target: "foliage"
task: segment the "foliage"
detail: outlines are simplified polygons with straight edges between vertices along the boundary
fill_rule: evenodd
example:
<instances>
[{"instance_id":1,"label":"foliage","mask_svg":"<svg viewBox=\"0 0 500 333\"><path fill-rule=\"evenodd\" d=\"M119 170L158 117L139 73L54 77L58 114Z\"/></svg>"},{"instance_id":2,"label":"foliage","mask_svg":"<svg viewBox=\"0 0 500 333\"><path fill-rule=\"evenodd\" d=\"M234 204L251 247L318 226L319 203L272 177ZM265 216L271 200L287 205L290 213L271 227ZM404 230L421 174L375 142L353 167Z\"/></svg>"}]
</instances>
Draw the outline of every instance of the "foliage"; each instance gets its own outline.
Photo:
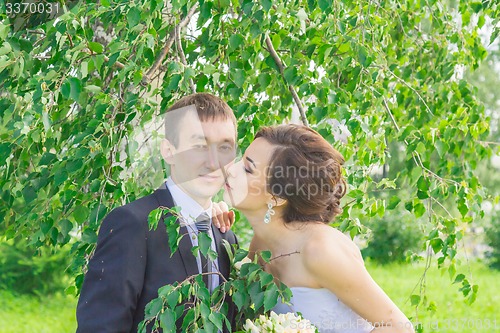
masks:
<instances>
[{"instance_id":1,"label":"foliage","mask_svg":"<svg viewBox=\"0 0 500 333\"><path fill-rule=\"evenodd\" d=\"M423 240L422 234L417 221L407 212L403 211L399 211L383 217L371 220L368 226L371 230L371 235L367 247L362 250L363 257L371 259L379 263L384 264L392 262L404 262L415 252L420 249Z\"/></svg>"},{"instance_id":2,"label":"foliage","mask_svg":"<svg viewBox=\"0 0 500 333\"><path fill-rule=\"evenodd\" d=\"M32 246L28 246L27 242L21 239L17 239L6 242L0 242L0 289L6 289L21 294L36 294L45 296L55 292L64 290L65 278L65 271L69 263L69 248L58 249L55 253L52 249L41 248L37 249Z\"/></svg>"},{"instance_id":3,"label":"foliage","mask_svg":"<svg viewBox=\"0 0 500 333\"><path fill-rule=\"evenodd\" d=\"M79 234L72 255L80 267L93 250L99 225L108 210L149 192L159 184L164 169L156 151L145 155L141 151L159 137L158 129L149 127L144 137L138 140L133 133L158 118L173 101L193 90L215 92L232 106L239 120L238 134L240 147L246 148L259 126L290 121L294 109L298 109L302 122L316 129L346 157L346 172L351 191L338 227L354 235L362 230L361 221L384 213L401 204L417 218L424 216L431 224L426 243L440 256L439 263L455 276L457 242L463 235L461 223L469 223L483 214L480 204L488 196L475 174L477 162L491 155L491 147L483 141L488 137L488 120L471 84L460 77L460 68L476 69L487 54L476 31L492 18L492 43L499 34L500 7L496 1L473 2L462 0L453 6L441 1L391 0L377 2L316 0L285 2L239 0L209 1L82 1L58 18L30 30L12 32L6 14L0 14L0 176L0 196L5 204L0 206L0 232L8 238L26 237L38 247L46 245L54 247L68 243L72 229ZM390 159L387 144L395 144L404 156L405 167L380 184L372 178L372 169ZM404 200L391 190L377 197L369 189L389 190L388 183L411 188L410 196ZM77 288L82 277L81 271L76 277ZM472 285L464 294L478 290Z\"/></svg>"},{"instance_id":4,"label":"foliage","mask_svg":"<svg viewBox=\"0 0 500 333\"><path fill-rule=\"evenodd\" d=\"M263 314L268 314L277 303L279 298L289 302L292 293L283 283L277 284L271 274L264 271L262 265L256 262L260 259L264 265L271 260L271 252L263 252L252 262L247 258L248 251L241 249L233 249L228 242L223 241L231 263L231 272L228 280L220 272L206 273L189 276L183 281L162 287L158 291L158 297L150 302L145 309L145 319L139 326L138 332L145 332L148 327L153 330L160 328L165 332L177 332L176 327L182 327L184 332L214 332L224 327L232 327L229 315L229 298L237 308L234 320L234 325L237 331L242 329L246 319L253 320ZM148 218L150 227L155 229L160 221L165 223L169 241L169 246L173 254L177 250L180 239L186 235L179 233L180 226L176 221L179 216L179 211L178 207L171 208L161 207L152 211ZM218 257L217 253L210 249L211 239L206 233L199 233L199 245L192 248L193 253L199 253L213 261ZM203 280L203 274L218 274L223 281L217 288L210 292Z\"/></svg>"},{"instance_id":5,"label":"foliage","mask_svg":"<svg viewBox=\"0 0 500 333\"><path fill-rule=\"evenodd\" d=\"M489 261L490 267L500 270L500 215L498 211L491 217L491 223L486 230L486 235L487 243L490 247L492 249L486 253L487 257Z\"/></svg>"}]
</instances>

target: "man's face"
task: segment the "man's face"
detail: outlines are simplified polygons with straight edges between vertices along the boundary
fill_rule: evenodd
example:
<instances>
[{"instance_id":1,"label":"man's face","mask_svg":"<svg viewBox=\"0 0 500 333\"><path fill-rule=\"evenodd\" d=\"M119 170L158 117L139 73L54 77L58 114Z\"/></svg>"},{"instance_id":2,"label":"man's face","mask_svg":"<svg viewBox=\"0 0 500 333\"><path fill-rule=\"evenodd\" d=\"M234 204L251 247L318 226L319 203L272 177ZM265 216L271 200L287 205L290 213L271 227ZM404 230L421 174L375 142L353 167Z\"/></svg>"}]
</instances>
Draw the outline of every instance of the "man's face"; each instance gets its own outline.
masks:
<instances>
[{"instance_id":1,"label":"man's face","mask_svg":"<svg viewBox=\"0 0 500 333\"><path fill-rule=\"evenodd\" d=\"M179 123L178 132L178 143L176 147L166 139L162 144L162 154L167 163L171 165L171 175L175 183L186 193L204 207L208 206L212 196L216 194L225 182L221 168L233 162L236 151L235 147L236 129L231 119L201 122L195 110L189 110Z\"/></svg>"}]
</instances>

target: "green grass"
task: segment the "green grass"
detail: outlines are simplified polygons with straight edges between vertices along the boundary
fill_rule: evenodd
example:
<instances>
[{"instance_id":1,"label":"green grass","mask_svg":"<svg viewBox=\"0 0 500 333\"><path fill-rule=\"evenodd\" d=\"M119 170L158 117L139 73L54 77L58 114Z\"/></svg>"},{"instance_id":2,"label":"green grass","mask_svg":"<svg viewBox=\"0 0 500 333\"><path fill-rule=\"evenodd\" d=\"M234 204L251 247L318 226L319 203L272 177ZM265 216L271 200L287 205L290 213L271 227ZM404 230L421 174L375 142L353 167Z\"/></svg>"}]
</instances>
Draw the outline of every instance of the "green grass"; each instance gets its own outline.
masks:
<instances>
[{"instance_id":1,"label":"green grass","mask_svg":"<svg viewBox=\"0 0 500 333\"><path fill-rule=\"evenodd\" d=\"M33 296L14 296L9 292L4 290L0 290L0 333L16 333L21 332L44 333L64 333L75 332L76 328L76 321L75 312L77 300L73 296L55 295L45 298L41 298Z\"/></svg>"},{"instance_id":2,"label":"green grass","mask_svg":"<svg viewBox=\"0 0 500 333\"><path fill-rule=\"evenodd\" d=\"M374 263L367 263L367 269L375 280L410 319L414 324L419 323L423 324L424 332L460 333L500 332L500 317L497 312L500 307L500 272L491 270L482 263L472 263L469 268L465 266L457 267L457 273L464 273L471 284L479 285L477 298L473 304L469 306L459 290L461 283L453 284L446 269L440 270L434 264L426 273L426 287L425 294L427 298L427 305L432 301L436 304L436 313L426 311L427 306L419 305L418 316L409 299L412 294L419 294L418 288L413 291L424 271L424 266L420 264L408 265L395 265L381 266Z\"/></svg>"},{"instance_id":3,"label":"green grass","mask_svg":"<svg viewBox=\"0 0 500 333\"><path fill-rule=\"evenodd\" d=\"M491 270L479 262L471 264L472 279L466 267L458 267L456 271L465 273L471 282L479 285L479 293L475 302L470 306L466 304L457 284L452 285L447 273L443 274L436 267L432 267L427 271L426 294L429 302L434 301L438 309L434 315L425 310L425 306L421 306L418 313L418 319L415 315L415 309L411 306L409 298L413 290L424 270L422 264L408 265L394 265L382 266L368 262L366 266L374 278L386 292L414 323L419 322L423 324L424 332L455 333L469 333L496 332L500 331L500 318L497 313L500 308L500 272ZM33 333L62 333L75 332L76 326L75 310L77 301L74 297L57 295L43 299L27 296L13 296L9 291L0 291L0 333L28 332ZM412 293L418 294L418 289Z\"/></svg>"}]
</instances>

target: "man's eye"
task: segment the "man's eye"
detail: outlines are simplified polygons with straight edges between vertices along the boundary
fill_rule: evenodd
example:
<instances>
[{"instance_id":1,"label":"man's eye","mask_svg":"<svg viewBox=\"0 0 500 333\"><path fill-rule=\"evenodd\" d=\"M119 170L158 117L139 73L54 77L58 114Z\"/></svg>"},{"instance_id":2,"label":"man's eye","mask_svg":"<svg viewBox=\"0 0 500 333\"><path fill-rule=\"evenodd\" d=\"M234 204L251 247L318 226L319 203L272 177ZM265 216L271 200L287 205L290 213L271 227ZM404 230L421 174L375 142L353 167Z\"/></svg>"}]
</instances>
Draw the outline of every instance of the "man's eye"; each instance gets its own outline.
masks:
<instances>
[{"instance_id":1,"label":"man's eye","mask_svg":"<svg viewBox=\"0 0 500 333\"><path fill-rule=\"evenodd\" d=\"M220 149L223 151L230 151L234 148L232 146L228 145L223 145L225 146L221 146Z\"/></svg>"},{"instance_id":2,"label":"man's eye","mask_svg":"<svg viewBox=\"0 0 500 333\"><path fill-rule=\"evenodd\" d=\"M201 144L199 145L194 145L194 148L197 149L203 149L207 147L206 145Z\"/></svg>"}]
</instances>

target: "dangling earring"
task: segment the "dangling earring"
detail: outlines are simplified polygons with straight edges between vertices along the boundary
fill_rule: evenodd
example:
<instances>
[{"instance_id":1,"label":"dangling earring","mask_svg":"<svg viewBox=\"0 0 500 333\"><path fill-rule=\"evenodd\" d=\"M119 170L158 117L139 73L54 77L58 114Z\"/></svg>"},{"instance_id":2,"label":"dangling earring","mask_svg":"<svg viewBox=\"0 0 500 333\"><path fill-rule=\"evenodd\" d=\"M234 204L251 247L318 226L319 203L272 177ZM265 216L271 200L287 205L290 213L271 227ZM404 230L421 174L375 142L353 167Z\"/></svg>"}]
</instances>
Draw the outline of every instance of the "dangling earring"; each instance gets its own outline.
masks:
<instances>
[{"instance_id":1,"label":"dangling earring","mask_svg":"<svg viewBox=\"0 0 500 333\"><path fill-rule=\"evenodd\" d=\"M268 206L268 209L265 215L264 219L264 223L269 224L271 220L271 216L275 214L275 211L273 210L273 206L271 202L269 202L267 206Z\"/></svg>"}]
</instances>

